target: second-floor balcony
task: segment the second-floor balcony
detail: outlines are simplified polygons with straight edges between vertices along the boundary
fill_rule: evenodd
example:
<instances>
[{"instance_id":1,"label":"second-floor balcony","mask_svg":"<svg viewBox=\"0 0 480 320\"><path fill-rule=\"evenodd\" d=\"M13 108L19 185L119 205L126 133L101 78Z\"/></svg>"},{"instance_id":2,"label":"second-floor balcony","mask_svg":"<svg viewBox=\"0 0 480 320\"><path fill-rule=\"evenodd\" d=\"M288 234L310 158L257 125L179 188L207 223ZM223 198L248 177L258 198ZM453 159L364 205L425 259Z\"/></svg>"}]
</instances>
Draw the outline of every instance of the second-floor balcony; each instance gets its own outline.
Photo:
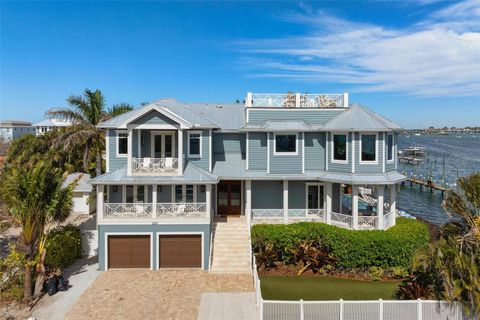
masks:
<instances>
[{"instance_id":1,"label":"second-floor balcony","mask_svg":"<svg viewBox=\"0 0 480 320\"><path fill-rule=\"evenodd\" d=\"M105 203L104 205L103 214L105 219L120 218L144 218L151 219L174 218L208 218L207 209L207 202L180 202L178 203L159 203L155 204L151 203Z\"/></svg>"},{"instance_id":2,"label":"second-floor balcony","mask_svg":"<svg viewBox=\"0 0 480 320\"><path fill-rule=\"evenodd\" d=\"M173 175L178 173L179 163L178 158L169 157L161 158L143 157L145 158L137 158L133 157L131 161L132 161L132 173L136 175Z\"/></svg>"}]
</instances>

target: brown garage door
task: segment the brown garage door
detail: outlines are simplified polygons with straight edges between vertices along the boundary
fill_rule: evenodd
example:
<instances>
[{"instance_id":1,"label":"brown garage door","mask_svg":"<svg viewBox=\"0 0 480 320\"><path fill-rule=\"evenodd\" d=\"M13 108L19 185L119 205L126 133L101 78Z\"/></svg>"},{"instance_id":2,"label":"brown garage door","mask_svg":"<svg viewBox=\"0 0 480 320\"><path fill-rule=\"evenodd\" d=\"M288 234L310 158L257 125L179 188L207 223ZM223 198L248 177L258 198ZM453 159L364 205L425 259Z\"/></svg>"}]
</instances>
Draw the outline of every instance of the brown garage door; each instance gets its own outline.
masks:
<instances>
[{"instance_id":1,"label":"brown garage door","mask_svg":"<svg viewBox=\"0 0 480 320\"><path fill-rule=\"evenodd\" d=\"M150 268L150 236L146 235L110 235L108 238L108 268Z\"/></svg>"},{"instance_id":2,"label":"brown garage door","mask_svg":"<svg viewBox=\"0 0 480 320\"><path fill-rule=\"evenodd\" d=\"M201 242L201 235L159 235L159 262L160 268L201 268L202 255Z\"/></svg>"}]
</instances>

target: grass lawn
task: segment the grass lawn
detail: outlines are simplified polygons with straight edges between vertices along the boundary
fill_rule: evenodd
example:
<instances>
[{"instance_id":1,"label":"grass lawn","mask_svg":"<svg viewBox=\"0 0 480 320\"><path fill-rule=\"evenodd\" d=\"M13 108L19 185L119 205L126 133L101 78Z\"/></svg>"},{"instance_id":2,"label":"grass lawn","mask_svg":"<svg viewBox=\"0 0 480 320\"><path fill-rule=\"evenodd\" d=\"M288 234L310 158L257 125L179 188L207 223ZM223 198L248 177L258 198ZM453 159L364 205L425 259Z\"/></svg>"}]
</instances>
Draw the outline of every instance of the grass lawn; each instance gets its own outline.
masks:
<instances>
[{"instance_id":1,"label":"grass lawn","mask_svg":"<svg viewBox=\"0 0 480 320\"><path fill-rule=\"evenodd\" d=\"M394 294L397 289L400 282L365 281L327 277L303 277L281 276L260 276L263 299L269 300L297 300L301 299L308 300L336 300L340 299L349 300L359 300L394 299Z\"/></svg>"}]
</instances>

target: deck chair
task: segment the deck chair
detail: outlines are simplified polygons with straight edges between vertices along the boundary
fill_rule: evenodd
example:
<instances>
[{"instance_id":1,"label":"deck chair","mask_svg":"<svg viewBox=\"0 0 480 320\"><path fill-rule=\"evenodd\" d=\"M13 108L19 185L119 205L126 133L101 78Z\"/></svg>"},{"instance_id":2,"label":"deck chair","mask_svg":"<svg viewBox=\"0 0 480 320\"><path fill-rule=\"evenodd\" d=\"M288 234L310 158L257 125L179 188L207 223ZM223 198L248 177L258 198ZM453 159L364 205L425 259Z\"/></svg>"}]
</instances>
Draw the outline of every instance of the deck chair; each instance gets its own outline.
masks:
<instances>
[{"instance_id":1,"label":"deck chair","mask_svg":"<svg viewBox=\"0 0 480 320\"><path fill-rule=\"evenodd\" d=\"M165 171L172 171L174 170L173 163L173 158L171 157L167 157L166 156L165 161L164 167Z\"/></svg>"},{"instance_id":2,"label":"deck chair","mask_svg":"<svg viewBox=\"0 0 480 320\"><path fill-rule=\"evenodd\" d=\"M181 215L185 214L186 212L186 205L184 204L179 204L176 209L176 214Z\"/></svg>"}]
</instances>

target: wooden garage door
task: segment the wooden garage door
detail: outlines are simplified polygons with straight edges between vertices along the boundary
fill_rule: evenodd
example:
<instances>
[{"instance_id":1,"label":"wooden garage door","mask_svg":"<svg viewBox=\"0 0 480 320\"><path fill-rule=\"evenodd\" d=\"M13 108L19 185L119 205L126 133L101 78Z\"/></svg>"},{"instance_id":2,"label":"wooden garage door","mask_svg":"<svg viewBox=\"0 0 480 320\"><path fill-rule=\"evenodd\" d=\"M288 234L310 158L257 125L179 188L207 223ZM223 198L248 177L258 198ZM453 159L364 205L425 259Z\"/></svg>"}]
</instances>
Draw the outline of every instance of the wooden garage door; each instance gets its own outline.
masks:
<instances>
[{"instance_id":1,"label":"wooden garage door","mask_svg":"<svg viewBox=\"0 0 480 320\"><path fill-rule=\"evenodd\" d=\"M160 268L201 268L202 256L201 235L159 235L159 262Z\"/></svg>"},{"instance_id":2,"label":"wooden garage door","mask_svg":"<svg viewBox=\"0 0 480 320\"><path fill-rule=\"evenodd\" d=\"M108 238L108 268L150 268L150 236L146 235L110 235Z\"/></svg>"}]
</instances>

